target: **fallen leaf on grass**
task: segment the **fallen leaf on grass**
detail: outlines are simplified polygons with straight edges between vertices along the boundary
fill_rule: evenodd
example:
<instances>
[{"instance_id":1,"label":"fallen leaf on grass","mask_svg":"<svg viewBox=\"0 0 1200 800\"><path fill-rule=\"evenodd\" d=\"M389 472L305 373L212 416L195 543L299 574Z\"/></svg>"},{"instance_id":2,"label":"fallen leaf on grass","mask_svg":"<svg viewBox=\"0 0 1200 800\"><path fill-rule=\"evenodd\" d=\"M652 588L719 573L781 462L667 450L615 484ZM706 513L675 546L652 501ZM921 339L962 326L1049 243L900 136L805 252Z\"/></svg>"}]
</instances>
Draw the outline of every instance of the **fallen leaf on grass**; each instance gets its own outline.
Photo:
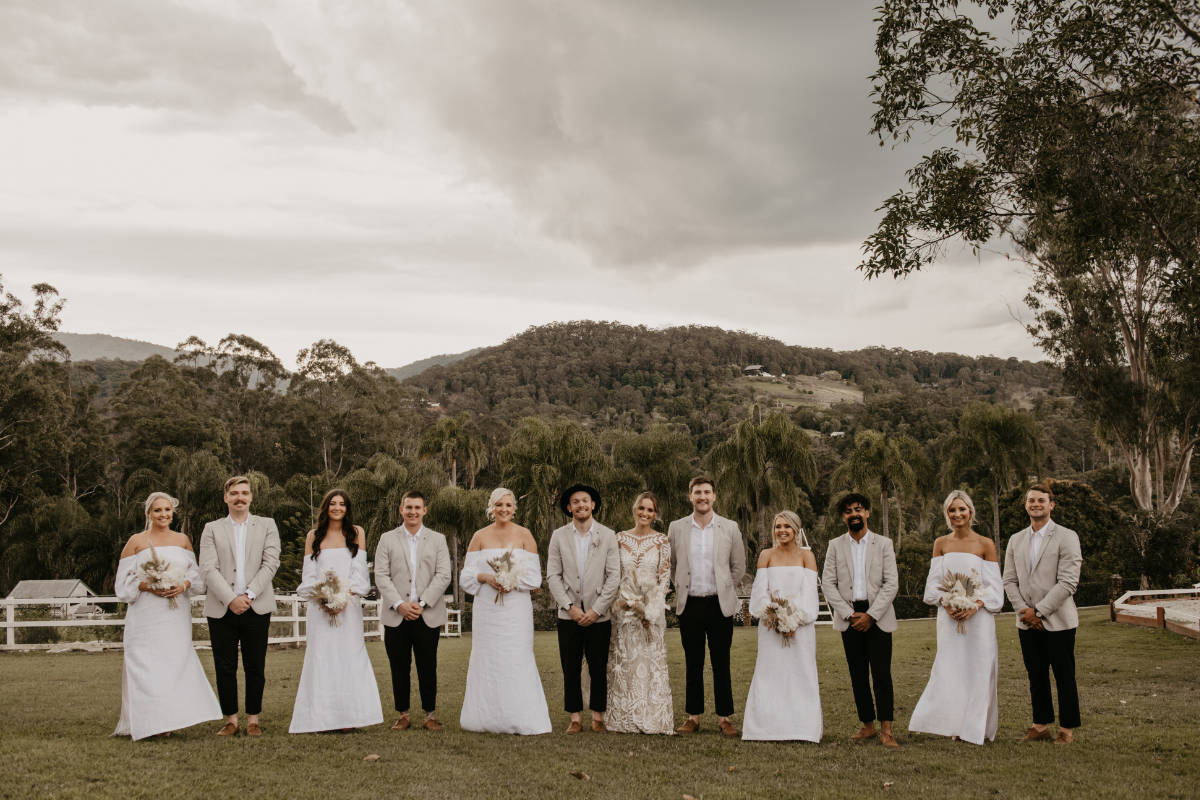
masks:
<instances>
[{"instance_id":1,"label":"fallen leaf on grass","mask_svg":"<svg viewBox=\"0 0 1200 800\"><path fill-rule=\"evenodd\" d=\"M882 783L882 788L886 790L890 789L893 785L894 782L890 781L886 781Z\"/></svg>"},{"instance_id":2,"label":"fallen leaf on grass","mask_svg":"<svg viewBox=\"0 0 1200 800\"><path fill-rule=\"evenodd\" d=\"M581 771L572 771L568 774L582 781L586 781L590 780L590 776L588 774Z\"/></svg>"},{"instance_id":3,"label":"fallen leaf on grass","mask_svg":"<svg viewBox=\"0 0 1200 800\"><path fill-rule=\"evenodd\" d=\"M736 768L736 766L729 766L727 772L731 773L735 772Z\"/></svg>"},{"instance_id":4,"label":"fallen leaf on grass","mask_svg":"<svg viewBox=\"0 0 1200 800\"><path fill-rule=\"evenodd\" d=\"M697 800L697 798L693 796L688 794L684 794L683 796L682 794L682 800Z\"/></svg>"},{"instance_id":5,"label":"fallen leaf on grass","mask_svg":"<svg viewBox=\"0 0 1200 800\"><path fill-rule=\"evenodd\" d=\"M375 762L381 759L381 755L373 753L366 756L362 759L366 762Z\"/></svg>"}]
</instances>

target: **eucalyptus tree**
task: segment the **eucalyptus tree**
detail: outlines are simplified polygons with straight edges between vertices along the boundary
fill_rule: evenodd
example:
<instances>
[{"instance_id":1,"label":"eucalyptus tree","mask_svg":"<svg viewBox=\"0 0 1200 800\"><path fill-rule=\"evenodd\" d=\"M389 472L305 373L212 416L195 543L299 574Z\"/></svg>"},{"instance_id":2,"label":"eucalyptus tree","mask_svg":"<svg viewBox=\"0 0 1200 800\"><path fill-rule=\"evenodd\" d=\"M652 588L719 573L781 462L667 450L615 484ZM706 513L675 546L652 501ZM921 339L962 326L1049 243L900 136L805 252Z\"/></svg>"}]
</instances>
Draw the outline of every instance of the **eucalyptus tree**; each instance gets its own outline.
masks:
<instances>
[{"instance_id":1,"label":"eucalyptus tree","mask_svg":"<svg viewBox=\"0 0 1200 800\"><path fill-rule=\"evenodd\" d=\"M703 459L716 484L717 505L743 524L754 551L771 539L767 512L797 508L806 490L814 488L817 478L816 463L807 434L780 412L763 415L759 406L753 405L746 419L738 423L731 435L715 445Z\"/></svg>"},{"instance_id":2,"label":"eucalyptus tree","mask_svg":"<svg viewBox=\"0 0 1200 800\"><path fill-rule=\"evenodd\" d=\"M514 492L518 502L518 519L530 529L540 546L545 545L551 532L562 524L563 517L557 506L558 497L569 485L579 482L589 483L603 491L609 482L611 466L593 433L574 421L525 418L518 425L509 441L500 451L501 483Z\"/></svg>"},{"instance_id":3,"label":"eucalyptus tree","mask_svg":"<svg viewBox=\"0 0 1200 800\"><path fill-rule=\"evenodd\" d=\"M966 406L960 415L957 433L948 440L943 451L942 481L945 488L961 485L964 478L978 477L987 487L991 498L993 522L993 537L1000 546L1000 499L1002 494L1037 472L1041 451L1037 423L1028 413L995 404L975 402Z\"/></svg>"},{"instance_id":4,"label":"eucalyptus tree","mask_svg":"<svg viewBox=\"0 0 1200 800\"><path fill-rule=\"evenodd\" d=\"M834 471L830 481L834 488L878 492L881 533L890 538L890 501L896 498L899 523L896 544L897 551L902 547L904 529L902 499L904 489L918 492L919 444L907 435L892 435L869 429L856 433L854 446L846 458Z\"/></svg>"},{"instance_id":5,"label":"eucalyptus tree","mask_svg":"<svg viewBox=\"0 0 1200 800\"><path fill-rule=\"evenodd\" d=\"M1200 438L1200 375L1193 367L1200 333L1189 327L1188 287L1200 280L1200 5L1162 0L987 0L983 2L886 0L879 9L874 131L885 139L953 137L955 146L938 146L908 172L909 189L886 199L879 228L866 240L862 269L869 275L905 275L938 259L948 243L959 239L977 250L1006 238L1035 271L1029 301L1036 317L1030 329L1042 348L1063 366L1066 385L1122 453L1136 506L1162 516L1173 512L1190 484L1191 457Z\"/></svg>"}]
</instances>

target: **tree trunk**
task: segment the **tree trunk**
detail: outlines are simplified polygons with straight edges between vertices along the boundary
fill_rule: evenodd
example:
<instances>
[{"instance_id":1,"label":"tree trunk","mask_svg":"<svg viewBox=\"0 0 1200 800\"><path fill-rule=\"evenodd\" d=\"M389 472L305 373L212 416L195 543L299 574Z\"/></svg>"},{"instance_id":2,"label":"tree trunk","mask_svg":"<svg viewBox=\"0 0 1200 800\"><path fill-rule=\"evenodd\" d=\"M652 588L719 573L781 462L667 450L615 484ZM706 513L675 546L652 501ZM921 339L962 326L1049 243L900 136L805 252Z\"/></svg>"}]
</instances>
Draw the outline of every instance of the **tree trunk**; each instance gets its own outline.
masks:
<instances>
[{"instance_id":1,"label":"tree trunk","mask_svg":"<svg viewBox=\"0 0 1200 800\"><path fill-rule=\"evenodd\" d=\"M997 478L993 477L992 497L993 501L993 537L998 553L1000 548L1000 522L999 499L999 482Z\"/></svg>"},{"instance_id":2,"label":"tree trunk","mask_svg":"<svg viewBox=\"0 0 1200 800\"><path fill-rule=\"evenodd\" d=\"M450 484L451 487L457 487L457 460L455 457L451 457Z\"/></svg>"},{"instance_id":3,"label":"tree trunk","mask_svg":"<svg viewBox=\"0 0 1200 800\"><path fill-rule=\"evenodd\" d=\"M898 528L895 543L895 551L898 556L902 547L902 542L905 529L905 524L902 505L902 491L898 488L895 495L897 504Z\"/></svg>"},{"instance_id":4,"label":"tree trunk","mask_svg":"<svg viewBox=\"0 0 1200 800\"><path fill-rule=\"evenodd\" d=\"M890 538L889 531L889 492L885 486L881 486L881 511L882 535Z\"/></svg>"}]
</instances>

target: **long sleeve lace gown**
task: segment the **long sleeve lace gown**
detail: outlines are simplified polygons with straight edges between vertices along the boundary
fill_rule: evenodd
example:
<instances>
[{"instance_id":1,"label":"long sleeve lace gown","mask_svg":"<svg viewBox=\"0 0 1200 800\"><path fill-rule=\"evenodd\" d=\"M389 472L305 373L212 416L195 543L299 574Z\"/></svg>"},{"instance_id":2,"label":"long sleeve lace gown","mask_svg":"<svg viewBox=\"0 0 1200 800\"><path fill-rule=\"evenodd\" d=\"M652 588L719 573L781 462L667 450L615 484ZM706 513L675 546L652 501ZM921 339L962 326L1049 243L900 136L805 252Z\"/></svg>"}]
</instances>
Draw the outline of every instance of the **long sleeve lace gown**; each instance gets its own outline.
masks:
<instances>
[{"instance_id":1,"label":"long sleeve lace gown","mask_svg":"<svg viewBox=\"0 0 1200 800\"><path fill-rule=\"evenodd\" d=\"M495 589L478 581L478 574L494 572L487 562L503 553L503 548L488 548L467 553L460 577L460 586L474 597L472 616L472 643L460 722L462 729L470 731L529 735L550 733L551 725L545 696L533 651L533 614L530 591L541 585L540 559L537 554L520 549L514 549L520 571L520 581L516 589L504 594L500 603Z\"/></svg>"},{"instance_id":2,"label":"long sleeve lace gown","mask_svg":"<svg viewBox=\"0 0 1200 800\"><path fill-rule=\"evenodd\" d=\"M296 594L308 601L306 611L306 651L289 732L304 733L362 727L383 722L383 715L374 671L365 646L361 599L370 589L366 551L361 547L352 558L348 548L321 548L316 561L308 556L304 557L302 580ZM336 616L336 624L313 598L314 588L327 570L334 570L354 593L345 609Z\"/></svg>"},{"instance_id":3,"label":"long sleeve lace gown","mask_svg":"<svg viewBox=\"0 0 1200 800\"><path fill-rule=\"evenodd\" d=\"M165 546L144 550L120 560L115 585L115 595L128 605L125 619L121 711L114 735L129 735L135 740L221 718L220 706L193 647L190 596L204 594L205 586L192 550L177 546ZM153 554L182 566L191 584L188 592L176 598L176 608L171 609L169 600L139 589L139 565Z\"/></svg>"},{"instance_id":4,"label":"long sleeve lace gown","mask_svg":"<svg viewBox=\"0 0 1200 800\"><path fill-rule=\"evenodd\" d=\"M964 741L982 745L985 740L994 740L998 725L998 695L997 691L998 657L994 616L1004 604L999 564L969 553L953 552L932 559L924 597L926 603L939 606L937 617L937 652L927 685L913 712L909 725L909 731L959 737ZM939 587L947 573L973 574L982 584L983 607L964 623L964 633L958 632L958 624L941 605L942 593Z\"/></svg>"},{"instance_id":5,"label":"long sleeve lace gown","mask_svg":"<svg viewBox=\"0 0 1200 800\"><path fill-rule=\"evenodd\" d=\"M801 610L808 621L797 630L787 646L780 634L760 624L758 628L758 653L743 720L743 740L802 740L819 742L824 731L815 654L816 639L814 625L819 609L817 572L802 566L778 566L758 568L751 592L750 613L761 618L772 593L789 598Z\"/></svg>"},{"instance_id":6,"label":"long sleeve lace gown","mask_svg":"<svg viewBox=\"0 0 1200 800\"><path fill-rule=\"evenodd\" d=\"M670 544L665 534L656 533L640 538L631 531L617 533L621 571L621 589L612 611L613 626L608 667L608 692L606 726L610 731L634 733L673 734L673 705L668 673L665 639L665 598L670 580ZM636 614L623 608L621 596L629 592L652 597L652 612L648 629Z\"/></svg>"}]
</instances>

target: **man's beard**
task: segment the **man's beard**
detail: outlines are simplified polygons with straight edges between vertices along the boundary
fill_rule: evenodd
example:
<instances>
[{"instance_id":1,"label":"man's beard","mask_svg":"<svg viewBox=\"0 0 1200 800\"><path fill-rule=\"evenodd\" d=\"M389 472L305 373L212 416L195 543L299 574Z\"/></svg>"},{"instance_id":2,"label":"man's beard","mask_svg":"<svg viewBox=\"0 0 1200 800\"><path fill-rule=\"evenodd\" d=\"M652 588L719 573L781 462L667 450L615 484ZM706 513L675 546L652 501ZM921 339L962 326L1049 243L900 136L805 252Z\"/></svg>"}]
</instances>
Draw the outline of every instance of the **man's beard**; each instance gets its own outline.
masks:
<instances>
[{"instance_id":1,"label":"man's beard","mask_svg":"<svg viewBox=\"0 0 1200 800\"><path fill-rule=\"evenodd\" d=\"M847 526L849 530L856 533L860 531L865 527L865 523L861 517L852 517L847 520Z\"/></svg>"}]
</instances>

